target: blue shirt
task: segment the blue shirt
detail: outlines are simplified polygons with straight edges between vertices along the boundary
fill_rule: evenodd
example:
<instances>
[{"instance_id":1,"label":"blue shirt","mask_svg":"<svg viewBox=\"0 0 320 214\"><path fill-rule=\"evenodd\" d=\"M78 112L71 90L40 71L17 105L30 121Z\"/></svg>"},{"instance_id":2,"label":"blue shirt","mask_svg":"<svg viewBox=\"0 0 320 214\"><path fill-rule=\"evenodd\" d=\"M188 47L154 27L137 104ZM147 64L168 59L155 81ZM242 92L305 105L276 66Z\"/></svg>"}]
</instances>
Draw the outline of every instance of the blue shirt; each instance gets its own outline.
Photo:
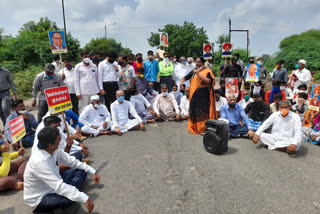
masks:
<instances>
[{"instance_id":1,"label":"blue shirt","mask_svg":"<svg viewBox=\"0 0 320 214\"><path fill-rule=\"evenodd\" d=\"M154 59L151 63L149 60L145 60L147 61L144 61L143 65L144 69L144 77L150 82L157 82L157 76L159 72L159 66L157 61L155 60Z\"/></svg>"},{"instance_id":2,"label":"blue shirt","mask_svg":"<svg viewBox=\"0 0 320 214\"><path fill-rule=\"evenodd\" d=\"M229 120L229 126L239 126L240 124L240 119L248 128L249 129L253 130L252 129L251 123L250 123L248 118L244 110L240 105L236 104L234 109L232 110L230 109L228 104L226 104L222 106L220 110L220 118Z\"/></svg>"},{"instance_id":3,"label":"blue shirt","mask_svg":"<svg viewBox=\"0 0 320 214\"><path fill-rule=\"evenodd\" d=\"M37 128L38 124L35 118L31 113L27 112L25 113L30 116L30 119L28 120L24 119L24 121L26 132L26 136L30 136L30 135L34 134L35 131L33 131ZM12 138L9 126L9 121L11 121L21 115L18 115L15 111L11 113L6 120L5 131L5 135L7 139L7 141L12 141Z\"/></svg>"}]
</instances>

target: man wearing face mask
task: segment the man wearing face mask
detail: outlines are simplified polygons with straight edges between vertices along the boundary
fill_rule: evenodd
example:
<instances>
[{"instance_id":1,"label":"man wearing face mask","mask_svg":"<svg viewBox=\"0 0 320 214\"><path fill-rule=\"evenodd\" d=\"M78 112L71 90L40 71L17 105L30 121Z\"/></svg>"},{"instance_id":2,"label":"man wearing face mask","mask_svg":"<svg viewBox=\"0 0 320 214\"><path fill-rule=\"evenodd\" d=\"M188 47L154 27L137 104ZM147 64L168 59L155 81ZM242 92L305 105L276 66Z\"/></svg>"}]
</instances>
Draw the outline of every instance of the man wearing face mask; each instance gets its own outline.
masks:
<instances>
[{"instance_id":1,"label":"man wearing face mask","mask_svg":"<svg viewBox=\"0 0 320 214\"><path fill-rule=\"evenodd\" d=\"M244 90L243 93L243 99L238 102L239 106L240 105L244 110L248 104L254 101L250 96L250 94L248 90Z\"/></svg>"},{"instance_id":2,"label":"man wearing face mask","mask_svg":"<svg viewBox=\"0 0 320 214\"><path fill-rule=\"evenodd\" d=\"M233 94L228 97L228 104L225 105L221 107L220 112L220 117L221 119L225 119L229 121L229 128L230 136L233 138L246 137L252 138L254 134L251 124L244 110L240 105L236 104L236 98Z\"/></svg>"},{"instance_id":3,"label":"man wearing face mask","mask_svg":"<svg viewBox=\"0 0 320 214\"><path fill-rule=\"evenodd\" d=\"M280 101L279 106L280 104L280 111L273 113L259 128L255 134L253 138L253 143L256 144L260 139L264 145L268 146L268 150L281 149L287 149L288 154L292 154L294 151L298 151L300 147L302 139L301 123L299 115L295 114L296 113L290 111L291 107L289 101ZM263 132L271 126L272 124L272 129L271 134Z\"/></svg>"},{"instance_id":4,"label":"man wearing face mask","mask_svg":"<svg viewBox=\"0 0 320 214\"><path fill-rule=\"evenodd\" d=\"M66 57L64 61L65 68L64 66L64 68L60 70L59 74L61 75L62 79L64 82L68 87L69 92L71 101L72 103L72 111L77 115L79 115L78 108L79 102L77 97L76 94L74 86L74 69L72 64L72 60L70 57Z\"/></svg>"},{"instance_id":5,"label":"man wearing face mask","mask_svg":"<svg viewBox=\"0 0 320 214\"><path fill-rule=\"evenodd\" d=\"M128 62L128 64L132 66L134 68L136 76L138 74L137 71L138 68L136 62L134 60L134 56L132 53L127 56Z\"/></svg>"},{"instance_id":6,"label":"man wearing face mask","mask_svg":"<svg viewBox=\"0 0 320 214\"><path fill-rule=\"evenodd\" d=\"M265 97L265 93L263 85L261 81L257 81L259 82L255 82L254 85L253 90L252 88L250 96L253 97L253 94L258 94L258 92L263 100Z\"/></svg>"},{"instance_id":7,"label":"man wearing face mask","mask_svg":"<svg viewBox=\"0 0 320 214\"><path fill-rule=\"evenodd\" d=\"M286 101L286 96L285 92L280 89L280 82L278 81L274 81L273 84L272 89L266 92L265 95L265 103L266 101L269 105L273 103L275 98L276 93L277 94L281 94L284 101L285 99Z\"/></svg>"},{"instance_id":8,"label":"man wearing face mask","mask_svg":"<svg viewBox=\"0 0 320 214\"><path fill-rule=\"evenodd\" d=\"M189 87L185 88L185 94L181 99L180 107L181 111L181 115L182 119L187 120L189 117L189 103L190 105L189 96L189 88L187 88Z\"/></svg>"},{"instance_id":9,"label":"man wearing face mask","mask_svg":"<svg viewBox=\"0 0 320 214\"><path fill-rule=\"evenodd\" d=\"M60 62L60 57L61 56L58 55L54 56L53 60L54 60L51 64L55 66L55 70L54 72L56 75L59 74L60 69L63 67L62 62Z\"/></svg>"},{"instance_id":10,"label":"man wearing face mask","mask_svg":"<svg viewBox=\"0 0 320 214\"><path fill-rule=\"evenodd\" d=\"M33 84L32 99L32 106L35 107L36 105L36 99L39 92L40 92L39 98L38 109L38 116L37 120L39 124L41 122L42 118L48 111L48 106L46 98L44 91L45 89L57 87L66 85L65 84L60 75L56 75L54 74L55 68L52 64L49 63L45 65L45 71L41 73L37 74Z\"/></svg>"},{"instance_id":11,"label":"man wearing face mask","mask_svg":"<svg viewBox=\"0 0 320 214\"><path fill-rule=\"evenodd\" d=\"M159 71L159 66L158 62L154 59L153 51L149 50L151 51L148 51L148 60L147 60L143 63L144 71L144 75L148 82L153 82L154 84L155 89L157 92L158 88L157 78Z\"/></svg>"},{"instance_id":12,"label":"man wearing face mask","mask_svg":"<svg viewBox=\"0 0 320 214\"><path fill-rule=\"evenodd\" d=\"M153 106L154 110L157 115L157 120L163 120L168 122L170 120L180 120L180 111L176 100L174 96L173 95L168 93L168 89L166 85L161 85L161 94L159 94L156 98Z\"/></svg>"},{"instance_id":13,"label":"man wearing face mask","mask_svg":"<svg viewBox=\"0 0 320 214\"><path fill-rule=\"evenodd\" d=\"M118 68L120 76L119 75L118 81L119 89L124 91L125 93L125 98L126 100L130 100L130 90L134 85L136 76L134 68L130 65L128 64L126 56L120 56L118 60Z\"/></svg>"},{"instance_id":14,"label":"man wearing face mask","mask_svg":"<svg viewBox=\"0 0 320 214\"><path fill-rule=\"evenodd\" d=\"M95 136L95 137L99 135L112 135L111 131L109 131L112 125L111 118L110 114L106 106L102 105L100 101L100 97L97 95L95 95L90 98L91 102L92 103L87 106L86 106L82 113L80 114L79 121L81 123L85 126L82 127L82 132L88 134Z\"/></svg>"},{"instance_id":15,"label":"man wearing face mask","mask_svg":"<svg viewBox=\"0 0 320 214\"><path fill-rule=\"evenodd\" d=\"M272 81L283 81L287 82L288 80L287 74L287 70L283 68L281 63L280 61L276 63L275 68L276 68L273 73L272 76Z\"/></svg>"},{"instance_id":16,"label":"man wearing face mask","mask_svg":"<svg viewBox=\"0 0 320 214\"><path fill-rule=\"evenodd\" d=\"M296 65L296 68L299 69L295 71L295 75L294 75L293 79L295 82L294 90L293 93L297 93L298 87L303 84L307 85L307 87L308 87L311 80L311 75L310 71L305 68L306 66L306 61L303 59L300 59Z\"/></svg>"},{"instance_id":17,"label":"man wearing face mask","mask_svg":"<svg viewBox=\"0 0 320 214\"><path fill-rule=\"evenodd\" d=\"M97 52L93 51L91 54L91 57L92 63L96 65L98 69L98 67L100 62L100 54Z\"/></svg>"},{"instance_id":18,"label":"man wearing face mask","mask_svg":"<svg viewBox=\"0 0 320 214\"><path fill-rule=\"evenodd\" d=\"M136 56L136 64L138 70L140 67L143 67L143 57L141 53L137 53Z\"/></svg>"},{"instance_id":19,"label":"man wearing face mask","mask_svg":"<svg viewBox=\"0 0 320 214\"><path fill-rule=\"evenodd\" d=\"M173 72L174 74L174 69L175 69L173 64L170 60L169 62L169 54L168 52L164 52L163 57L164 55L164 59L159 64L159 71L160 81L160 85L165 84L168 86L169 92L171 92L173 82L172 78Z\"/></svg>"},{"instance_id":20,"label":"man wearing face mask","mask_svg":"<svg viewBox=\"0 0 320 214\"><path fill-rule=\"evenodd\" d=\"M188 57L187 59L187 63L186 66L188 69L190 71L195 69L195 65L193 63L193 58L192 57Z\"/></svg>"},{"instance_id":21,"label":"man wearing face mask","mask_svg":"<svg viewBox=\"0 0 320 214\"><path fill-rule=\"evenodd\" d=\"M180 106L180 102L182 97L183 97L183 94L178 90L178 86L177 85L173 85L172 90L173 91L169 93L172 94L173 94L178 104L178 106Z\"/></svg>"},{"instance_id":22,"label":"man wearing face mask","mask_svg":"<svg viewBox=\"0 0 320 214\"><path fill-rule=\"evenodd\" d=\"M14 111L8 116L7 121L5 127L5 135L8 142L12 142L12 138L9 125L9 121L13 120L21 115L23 115L24 122L26 131L26 135L21 139L22 141L23 147L31 147L33 144L35 135L35 131L33 131L37 128L38 124L36 120L32 114L26 111L25 106L23 102L23 100L13 100L11 106ZM15 148L19 148L18 143L11 145Z\"/></svg>"},{"instance_id":23,"label":"man wearing face mask","mask_svg":"<svg viewBox=\"0 0 320 214\"><path fill-rule=\"evenodd\" d=\"M180 63L176 66L175 66L174 70L174 74L175 84L179 86L180 86L180 82L183 77L187 75L190 71L186 65L186 58L182 56L179 60ZM190 83L190 81L186 81L184 84L188 87L189 87ZM180 90L180 87L178 87L178 90Z\"/></svg>"},{"instance_id":24,"label":"man wearing face mask","mask_svg":"<svg viewBox=\"0 0 320 214\"><path fill-rule=\"evenodd\" d=\"M216 110L218 114L218 119L220 115L220 111L221 107L228 103L227 99L226 98L222 96L222 89L216 89L215 92L216 106Z\"/></svg>"},{"instance_id":25,"label":"man wearing face mask","mask_svg":"<svg viewBox=\"0 0 320 214\"><path fill-rule=\"evenodd\" d=\"M287 87L289 86L288 85L285 81L281 81L283 82L280 82L280 90L284 91L286 95L286 100L290 101L292 104L294 96L294 95L291 89Z\"/></svg>"},{"instance_id":26,"label":"man wearing face mask","mask_svg":"<svg viewBox=\"0 0 320 214\"><path fill-rule=\"evenodd\" d=\"M113 51L109 51L107 54L106 59L101 62L100 62L98 70L99 70L98 80L99 84L100 94L104 96L105 105L108 109L110 112L110 106L116 99L116 92L119 88L118 81L119 76L120 78L120 73L118 65L115 61L117 57L117 54Z\"/></svg>"},{"instance_id":27,"label":"man wearing face mask","mask_svg":"<svg viewBox=\"0 0 320 214\"><path fill-rule=\"evenodd\" d=\"M110 131L114 132L119 135L128 131L135 128L139 129L144 130L145 128L143 121L137 113L133 105L128 101L124 99L125 94L122 90L118 90L116 93L117 100L111 104L112 126ZM129 114L130 112L131 116L135 118L136 119L129 119Z\"/></svg>"},{"instance_id":28,"label":"man wearing face mask","mask_svg":"<svg viewBox=\"0 0 320 214\"><path fill-rule=\"evenodd\" d=\"M265 81L267 79L268 73L267 69L263 64L263 59L261 56L259 59L258 57L257 65L258 63L260 67L259 74L259 80L261 81Z\"/></svg>"}]
</instances>

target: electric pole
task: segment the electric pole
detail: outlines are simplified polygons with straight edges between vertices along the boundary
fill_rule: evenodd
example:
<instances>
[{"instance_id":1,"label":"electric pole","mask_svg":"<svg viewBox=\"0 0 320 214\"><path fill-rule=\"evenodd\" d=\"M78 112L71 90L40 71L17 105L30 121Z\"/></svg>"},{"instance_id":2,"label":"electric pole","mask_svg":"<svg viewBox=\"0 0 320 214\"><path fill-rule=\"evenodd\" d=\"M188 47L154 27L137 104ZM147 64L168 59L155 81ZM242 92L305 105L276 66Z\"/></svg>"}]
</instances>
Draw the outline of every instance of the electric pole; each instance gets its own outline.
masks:
<instances>
[{"instance_id":1,"label":"electric pole","mask_svg":"<svg viewBox=\"0 0 320 214\"><path fill-rule=\"evenodd\" d=\"M229 16L229 42L231 42L231 18Z\"/></svg>"},{"instance_id":2,"label":"electric pole","mask_svg":"<svg viewBox=\"0 0 320 214\"><path fill-rule=\"evenodd\" d=\"M66 45L67 43L67 35L66 26L65 17L64 4L64 0L62 0L62 6L63 14L64 28L65 35Z\"/></svg>"}]
</instances>

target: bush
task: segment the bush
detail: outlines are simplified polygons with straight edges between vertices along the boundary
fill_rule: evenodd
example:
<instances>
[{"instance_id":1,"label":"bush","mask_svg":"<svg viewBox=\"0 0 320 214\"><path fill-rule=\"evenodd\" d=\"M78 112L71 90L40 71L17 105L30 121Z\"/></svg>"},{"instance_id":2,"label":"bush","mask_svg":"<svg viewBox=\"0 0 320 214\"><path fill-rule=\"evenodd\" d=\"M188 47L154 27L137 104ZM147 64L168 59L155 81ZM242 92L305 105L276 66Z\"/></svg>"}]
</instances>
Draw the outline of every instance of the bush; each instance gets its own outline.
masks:
<instances>
[{"instance_id":1,"label":"bush","mask_svg":"<svg viewBox=\"0 0 320 214\"><path fill-rule=\"evenodd\" d=\"M19 98L24 99L30 98L32 95L32 89L34 80L36 75L39 73L43 72L43 66L31 66L22 71L14 73L12 73L13 77L17 90L17 94Z\"/></svg>"}]
</instances>

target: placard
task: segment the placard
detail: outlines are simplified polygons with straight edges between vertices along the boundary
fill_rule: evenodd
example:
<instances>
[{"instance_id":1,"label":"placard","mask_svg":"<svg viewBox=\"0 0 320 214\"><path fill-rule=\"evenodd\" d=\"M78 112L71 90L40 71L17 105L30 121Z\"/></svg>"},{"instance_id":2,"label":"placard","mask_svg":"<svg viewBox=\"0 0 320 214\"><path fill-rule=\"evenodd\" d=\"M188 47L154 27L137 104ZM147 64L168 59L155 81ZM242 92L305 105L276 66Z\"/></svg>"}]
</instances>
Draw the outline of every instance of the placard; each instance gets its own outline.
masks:
<instances>
[{"instance_id":1,"label":"placard","mask_svg":"<svg viewBox=\"0 0 320 214\"><path fill-rule=\"evenodd\" d=\"M212 58L212 50L213 52L212 44L204 43L203 46L203 56L205 60L213 59Z\"/></svg>"},{"instance_id":2,"label":"placard","mask_svg":"<svg viewBox=\"0 0 320 214\"><path fill-rule=\"evenodd\" d=\"M168 47L168 34L164 32L163 32L161 33L160 34L160 46L164 47Z\"/></svg>"},{"instance_id":3,"label":"placard","mask_svg":"<svg viewBox=\"0 0 320 214\"><path fill-rule=\"evenodd\" d=\"M12 142L15 143L23 138L26 134L25 126L24 122L23 115L20 115L20 116L8 122L10 131L11 133L12 138Z\"/></svg>"},{"instance_id":4,"label":"placard","mask_svg":"<svg viewBox=\"0 0 320 214\"><path fill-rule=\"evenodd\" d=\"M225 81L225 86L226 94L225 92L226 98L230 96L230 95L234 95L237 99L239 93L238 84L238 78L226 78Z\"/></svg>"},{"instance_id":5,"label":"placard","mask_svg":"<svg viewBox=\"0 0 320 214\"><path fill-rule=\"evenodd\" d=\"M53 88L45 89L45 94L46 96L49 109L49 111L51 114L55 114L60 112L65 111L72 108L72 105L69 93L68 88L67 86L60 86L62 87L57 87Z\"/></svg>"},{"instance_id":6,"label":"placard","mask_svg":"<svg viewBox=\"0 0 320 214\"><path fill-rule=\"evenodd\" d=\"M51 49L53 54L62 53L67 53L67 48L64 31L48 31L50 46L51 44Z\"/></svg>"},{"instance_id":7,"label":"placard","mask_svg":"<svg viewBox=\"0 0 320 214\"><path fill-rule=\"evenodd\" d=\"M260 65L259 64L255 64L252 63L248 64L247 68L246 79L247 82L258 82L259 80Z\"/></svg>"},{"instance_id":8,"label":"placard","mask_svg":"<svg viewBox=\"0 0 320 214\"><path fill-rule=\"evenodd\" d=\"M227 43L223 43L222 48L222 57L225 58L231 58L232 56L232 47L233 47L231 43L229 42L225 42Z\"/></svg>"}]
</instances>

